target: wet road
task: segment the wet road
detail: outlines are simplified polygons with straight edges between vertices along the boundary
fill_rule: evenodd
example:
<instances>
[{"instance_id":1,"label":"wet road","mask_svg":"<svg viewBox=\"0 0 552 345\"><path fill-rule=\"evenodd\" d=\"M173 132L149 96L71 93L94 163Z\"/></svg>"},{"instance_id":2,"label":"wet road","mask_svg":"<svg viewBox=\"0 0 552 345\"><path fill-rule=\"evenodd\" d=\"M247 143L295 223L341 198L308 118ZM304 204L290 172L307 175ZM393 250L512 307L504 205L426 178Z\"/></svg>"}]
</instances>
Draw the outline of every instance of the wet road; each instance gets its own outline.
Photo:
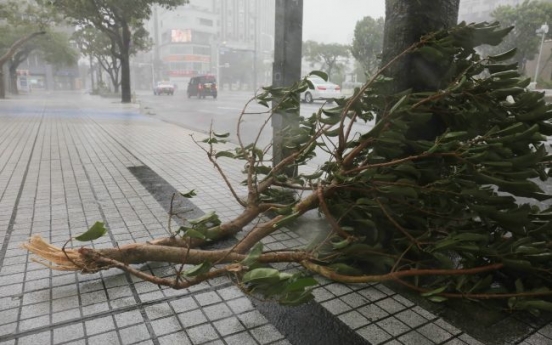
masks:
<instances>
[{"instance_id":1,"label":"wet road","mask_svg":"<svg viewBox=\"0 0 552 345\"><path fill-rule=\"evenodd\" d=\"M141 104L141 108L143 113L186 128L202 132L208 132L211 124L216 132L230 132L230 142L238 143L237 126L240 115L245 105L253 96L252 92L221 92L217 99L210 98L200 99L195 97L187 98L185 91L179 90L172 96L156 96L148 92L138 92L137 97ZM240 129L240 135L244 145L253 142L269 116L266 112L267 109L252 102L243 118ZM272 128L269 120L259 137L260 147L264 147L270 143L272 138ZM324 102L315 102L311 104L301 103L301 115L309 116L323 106ZM316 164L322 164L328 156L322 152L317 152L317 157L312 161ZM372 128L371 124L359 124L355 130L363 132Z\"/></svg>"}]
</instances>

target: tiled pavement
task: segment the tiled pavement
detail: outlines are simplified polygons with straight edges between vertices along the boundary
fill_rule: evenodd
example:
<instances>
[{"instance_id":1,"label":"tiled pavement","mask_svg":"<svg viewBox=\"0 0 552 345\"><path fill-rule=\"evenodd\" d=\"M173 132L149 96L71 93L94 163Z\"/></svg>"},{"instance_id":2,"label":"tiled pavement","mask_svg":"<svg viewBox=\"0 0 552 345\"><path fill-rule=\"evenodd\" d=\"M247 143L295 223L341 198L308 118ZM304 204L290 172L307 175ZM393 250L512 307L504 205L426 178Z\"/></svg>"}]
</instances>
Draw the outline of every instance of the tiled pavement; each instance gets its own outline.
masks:
<instances>
[{"instance_id":1,"label":"tiled pavement","mask_svg":"<svg viewBox=\"0 0 552 345\"><path fill-rule=\"evenodd\" d=\"M60 246L71 236L83 232L97 220L104 221L109 229L109 236L94 242L95 247L108 247L167 235L168 213L131 172L128 168L146 166L179 191L197 190L198 196L192 202L203 211L216 210L223 220L237 214L239 208L201 150L193 143L190 133L199 140L205 136L139 114L134 106L117 104L112 101L75 93L0 100L0 343L5 344L261 344L315 344L293 334L273 317L225 279L217 279L179 292L143 282L116 271L106 271L91 275L52 271L31 261L27 253L18 246L31 235L40 234L49 241ZM322 286L315 291L316 300L334 320L338 328L349 324L360 343L398 345L446 344L451 345L482 344L470 335L470 329L460 329L383 285L344 286L321 280ZM513 336L509 343L532 345L552 343L552 326L526 322L523 336ZM307 242L292 231L284 231L265 240L266 248L276 249L284 245L301 245ZM241 181L240 164L228 161L226 170L231 181ZM163 265L149 265L142 268L160 275L167 274L171 268ZM332 328L313 332L333 332Z\"/></svg>"}]
</instances>

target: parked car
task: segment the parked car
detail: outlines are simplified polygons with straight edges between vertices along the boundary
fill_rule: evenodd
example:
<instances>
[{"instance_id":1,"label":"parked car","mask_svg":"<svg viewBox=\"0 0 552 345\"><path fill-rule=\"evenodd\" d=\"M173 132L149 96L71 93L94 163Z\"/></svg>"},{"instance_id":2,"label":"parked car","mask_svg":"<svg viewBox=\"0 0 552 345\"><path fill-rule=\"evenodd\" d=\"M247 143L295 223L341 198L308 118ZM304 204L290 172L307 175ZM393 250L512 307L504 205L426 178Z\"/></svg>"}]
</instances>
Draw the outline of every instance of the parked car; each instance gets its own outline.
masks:
<instances>
[{"instance_id":1,"label":"parked car","mask_svg":"<svg viewBox=\"0 0 552 345\"><path fill-rule=\"evenodd\" d=\"M215 76L209 75L200 75L190 79L187 89L188 99L192 96L196 96L199 98L204 98L207 96L211 96L216 99L217 97L217 87L216 80Z\"/></svg>"},{"instance_id":2,"label":"parked car","mask_svg":"<svg viewBox=\"0 0 552 345\"><path fill-rule=\"evenodd\" d=\"M168 82L162 81L157 83L153 90L154 95L159 95L163 94L172 95L174 94L175 89L174 85Z\"/></svg>"},{"instance_id":3,"label":"parked car","mask_svg":"<svg viewBox=\"0 0 552 345\"><path fill-rule=\"evenodd\" d=\"M312 83L314 88L308 87L310 88L301 94L301 98L304 102L311 103L315 100L322 100L331 101L335 98L339 98L343 97L340 86L329 81L325 81L321 78L314 76L308 77L308 79Z\"/></svg>"}]
</instances>

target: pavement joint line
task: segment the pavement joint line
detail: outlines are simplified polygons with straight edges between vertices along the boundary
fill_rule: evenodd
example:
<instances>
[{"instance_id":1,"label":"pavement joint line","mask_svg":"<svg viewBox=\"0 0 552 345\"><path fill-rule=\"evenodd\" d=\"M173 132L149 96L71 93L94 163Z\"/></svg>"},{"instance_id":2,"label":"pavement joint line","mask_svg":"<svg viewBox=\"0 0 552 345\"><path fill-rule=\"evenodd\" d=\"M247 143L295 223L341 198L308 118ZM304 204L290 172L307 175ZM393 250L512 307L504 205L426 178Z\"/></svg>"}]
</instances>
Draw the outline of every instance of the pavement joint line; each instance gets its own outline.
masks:
<instances>
[{"instance_id":1,"label":"pavement joint line","mask_svg":"<svg viewBox=\"0 0 552 345\"><path fill-rule=\"evenodd\" d=\"M145 321L145 325L152 341L154 345L160 345L158 338L154 331L148 316L145 311L141 300L138 291L133 283L129 273L124 272L124 274L136 304L136 306ZM98 199L95 187L87 169L83 169L86 178L90 187L93 198L97 201ZM106 228L109 228L109 223L105 214L103 207L99 202L97 206ZM108 231L108 234L114 248L118 246L118 244L112 232ZM82 161L81 153L77 150L79 159L84 167L85 165L83 159ZM104 179L99 173L100 179L105 185ZM101 128L95 121L91 121L97 126ZM97 169L96 164L92 164L90 165ZM117 332L119 339L121 333ZM74 140L72 132L70 135Z\"/></svg>"},{"instance_id":2,"label":"pavement joint line","mask_svg":"<svg viewBox=\"0 0 552 345\"><path fill-rule=\"evenodd\" d=\"M36 131L35 137L33 143L22 179L22 180L14 205L13 211L9 221L8 226L6 233L4 237L4 241L0 250L0 269L2 268L9 244L11 236L13 232L18 209L21 198L25 185L31 163L34 153L36 145L39 135L44 119L44 109L42 113L40 122Z\"/></svg>"},{"instance_id":3,"label":"pavement joint line","mask_svg":"<svg viewBox=\"0 0 552 345\"><path fill-rule=\"evenodd\" d=\"M135 310L139 310L159 304L171 302L182 298L182 295L177 295L173 296L169 296L144 302L131 306L127 306L109 310L80 317L81 318L62 321L31 329L17 333L13 333L5 336L0 336L0 343L3 342L55 329L92 320L98 318L117 315ZM228 287L233 286L233 282L229 282L223 284L187 293L185 297L192 297L207 292ZM126 325L119 328L126 328L129 326ZM240 297L234 298L239 300ZM202 309L202 307L198 307L198 309Z\"/></svg>"}]
</instances>

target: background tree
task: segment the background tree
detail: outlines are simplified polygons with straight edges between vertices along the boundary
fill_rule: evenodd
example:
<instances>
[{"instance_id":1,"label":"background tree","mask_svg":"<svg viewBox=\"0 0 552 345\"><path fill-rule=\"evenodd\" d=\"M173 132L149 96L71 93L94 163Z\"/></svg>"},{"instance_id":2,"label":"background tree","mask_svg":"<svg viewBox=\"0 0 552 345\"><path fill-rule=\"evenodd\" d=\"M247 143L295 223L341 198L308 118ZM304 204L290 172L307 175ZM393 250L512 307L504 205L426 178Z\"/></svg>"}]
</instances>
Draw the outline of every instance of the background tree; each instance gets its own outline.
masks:
<instances>
[{"instance_id":1,"label":"background tree","mask_svg":"<svg viewBox=\"0 0 552 345\"><path fill-rule=\"evenodd\" d=\"M534 59L539 50L541 38L535 33L545 22L552 23L552 3L541 1L532 1L526 0L521 4L514 6L500 6L494 10L492 14L493 18L500 22L501 26L505 28L513 26L514 28L501 44L495 48L491 47L484 47L484 54L492 54L516 48L518 53L512 58L512 62L517 62L520 71L525 73L526 62ZM551 37L552 32L548 32L548 37Z\"/></svg>"},{"instance_id":2,"label":"background tree","mask_svg":"<svg viewBox=\"0 0 552 345\"><path fill-rule=\"evenodd\" d=\"M50 30L46 36L42 39L29 41L20 48L12 57L9 62L8 67L10 78L10 92L18 94L17 81L17 70L20 64L26 60L29 56L33 52L40 56L44 61L56 67L69 66L75 64L78 59L78 53L71 45L69 37L66 33Z\"/></svg>"},{"instance_id":3,"label":"background tree","mask_svg":"<svg viewBox=\"0 0 552 345\"><path fill-rule=\"evenodd\" d=\"M329 75L330 80L334 80L337 76L337 72L342 70L345 66L342 60L349 58L349 51L348 46L335 43L321 43L310 40L303 43L303 55L307 61L311 63L311 67L318 63L321 66L318 68L324 71Z\"/></svg>"},{"instance_id":4,"label":"background tree","mask_svg":"<svg viewBox=\"0 0 552 345\"><path fill-rule=\"evenodd\" d=\"M81 27L73 33L73 38L79 47L80 51L85 55L96 59L103 70L109 75L112 86L115 93L119 93L119 88L121 84L120 72L121 66L120 60L116 58L118 50L118 46L108 35L92 26L90 25ZM147 31L142 26L133 32L132 44L130 48L130 52L131 56L142 50L147 50L152 46L152 41Z\"/></svg>"},{"instance_id":5,"label":"background tree","mask_svg":"<svg viewBox=\"0 0 552 345\"><path fill-rule=\"evenodd\" d=\"M3 66L12 60L11 66L15 66L13 59L17 62L22 53L24 55L26 51L31 51L29 44L37 40L40 35L43 39L49 35L41 36L50 31L51 24L57 18L55 14L43 6L39 2L32 1L26 2L8 1L0 4L0 17L4 19L0 25L1 36L0 34L0 75L0 98L5 98L5 89L3 71Z\"/></svg>"},{"instance_id":6,"label":"background tree","mask_svg":"<svg viewBox=\"0 0 552 345\"><path fill-rule=\"evenodd\" d=\"M352 45L350 49L353 57L360 63L364 70L364 73L371 74L378 68L381 58L381 54L383 46L384 18L381 17L376 19L368 16L357 22L354 32L354 36Z\"/></svg>"},{"instance_id":7,"label":"background tree","mask_svg":"<svg viewBox=\"0 0 552 345\"><path fill-rule=\"evenodd\" d=\"M110 38L116 49L112 49L112 54L120 61L121 75L121 99L123 103L131 103L130 61L130 57L132 49L132 42L136 32L144 32L143 22L150 17L152 12L151 7L154 5L169 9L187 3L187 0L150 0L144 1L122 0L54 0L50 3L57 9L73 20L75 25L86 26L92 26L106 34Z\"/></svg>"}]
</instances>

